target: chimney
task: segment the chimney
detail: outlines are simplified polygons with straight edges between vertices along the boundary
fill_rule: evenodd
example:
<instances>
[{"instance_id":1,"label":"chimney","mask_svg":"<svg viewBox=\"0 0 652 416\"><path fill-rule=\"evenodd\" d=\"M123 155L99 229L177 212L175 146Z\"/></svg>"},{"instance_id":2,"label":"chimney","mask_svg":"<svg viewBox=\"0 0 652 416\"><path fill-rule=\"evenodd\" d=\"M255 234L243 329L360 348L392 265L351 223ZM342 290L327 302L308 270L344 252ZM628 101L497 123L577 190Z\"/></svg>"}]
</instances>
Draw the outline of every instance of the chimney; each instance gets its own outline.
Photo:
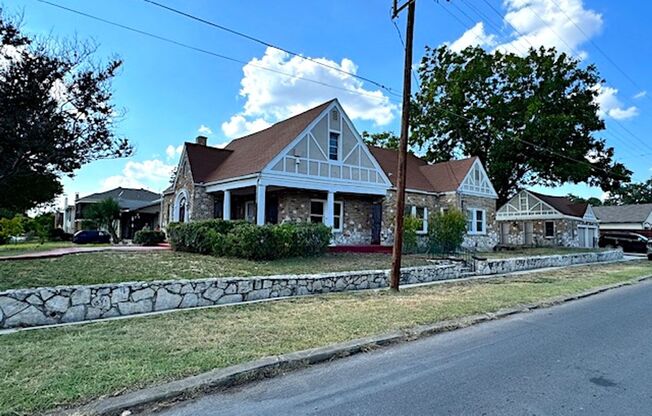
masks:
<instances>
[{"instance_id":1,"label":"chimney","mask_svg":"<svg viewBox=\"0 0 652 416\"><path fill-rule=\"evenodd\" d=\"M207 137L205 136L199 135L201 136L197 136L195 142L200 145L205 146L207 145Z\"/></svg>"},{"instance_id":2,"label":"chimney","mask_svg":"<svg viewBox=\"0 0 652 416\"><path fill-rule=\"evenodd\" d=\"M79 198L79 193L77 193L79 192L75 193L75 200L76 202Z\"/></svg>"}]
</instances>

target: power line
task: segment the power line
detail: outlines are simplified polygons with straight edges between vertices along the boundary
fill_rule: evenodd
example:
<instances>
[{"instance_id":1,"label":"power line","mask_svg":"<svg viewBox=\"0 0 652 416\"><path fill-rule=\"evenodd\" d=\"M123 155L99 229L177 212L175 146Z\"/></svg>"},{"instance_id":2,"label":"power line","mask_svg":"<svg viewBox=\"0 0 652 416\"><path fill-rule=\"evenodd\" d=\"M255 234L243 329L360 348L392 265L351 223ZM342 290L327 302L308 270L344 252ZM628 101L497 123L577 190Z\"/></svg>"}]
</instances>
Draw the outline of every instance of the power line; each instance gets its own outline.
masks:
<instances>
[{"instance_id":1,"label":"power line","mask_svg":"<svg viewBox=\"0 0 652 416\"><path fill-rule=\"evenodd\" d=\"M536 49L535 47L525 35L521 32L509 21L504 19L503 15L487 0L483 0L484 3L487 4L492 11L502 19L506 21L514 30L517 34L529 44L532 49Z\"/></svg>"},{"instance_id":2,"label":"power line","mask_svg":"<svg viewBox=\"0 0 652 416\"><path fill-rule=\"evenodd\" d=\"M580 25L575 22L566 12L559 3L555 0L551 0L574 26L585 36L585 39L589 41L599 53L603 55L609 62L639 90L643 90L643 88L628 74L606 53L593 41Z\"/></svg>"},{"instance_id":3,"label":"power line","mask_svg":"<svg viewBox=\"0 0 652 416\"><path fill-rule=\"evenodd\" d=\"M346 92L350 94L363 96L382 101L386 99L391 102L396 103L395 101L391 101L389 97L374 95L337 86L313 79L289 73L265 66L249 62L205 49L191 45L129 26L93 15L45 0L36 0L36 1L79 15L113 26L135 33L191 50L224 60L244 65L247 65L294 79L305 81Z\"/></svg>"},{"instance_id":4,"label":"power line","mask_svg":"<svg viewBox=\"0 0 652 416\"><path fill-rule=\"evenodd\" d=\"M372 84L384 90L393 95L401 96L397 92L381 83L368 78L345 70L339 67L328 64L314 58L308 57L288 49L236 30L183 11L160 3L152 0L142 0L145 2L168 11L212 27L269 47L277 49L294 56L342 73Z\"/></svg>"},{"instance_id":5,"label":"power line","mask_svg":"<svg viewBox=\"0 0 652 416\"><path fill-rule=\"evenodd\" d=\"M398 38L400 42L403 47L404 50L406 46L400 29L395 21L390 14L390 19L394 26L396 30ZM410 68L411 73L416 85L419 90L421 89L420 83L418 77L415 72L413 68Z\"/></svg>"}]
</instances>

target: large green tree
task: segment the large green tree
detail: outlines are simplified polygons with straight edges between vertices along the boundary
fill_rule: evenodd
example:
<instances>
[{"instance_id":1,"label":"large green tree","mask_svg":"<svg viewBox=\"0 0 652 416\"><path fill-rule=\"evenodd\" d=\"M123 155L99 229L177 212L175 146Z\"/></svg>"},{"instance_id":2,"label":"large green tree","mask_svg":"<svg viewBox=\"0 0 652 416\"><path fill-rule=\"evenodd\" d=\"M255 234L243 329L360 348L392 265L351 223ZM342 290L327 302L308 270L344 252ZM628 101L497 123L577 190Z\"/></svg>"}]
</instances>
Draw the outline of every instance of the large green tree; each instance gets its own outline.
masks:
<instances>
[{"instance_id":1,"label":"large green tree","mask_svg":"<svg viewBox=\"0 0 652 416\"><path fill-rule=\"evenodd\" d=\"M107 230L111 236L113 242L116 243L120 240L117 235L116 224L120 217L120 208L118 202L110 197L89 206L85 214L85 219L91 221L101 229Z\"/></svg>"},{"instance_id":2,"label":"large green tree","mask_svg":"<svg viewBox=\"0 0 652 416\"><path fill-rule=\"evenodd\" d=\"M652 177L648 180L640 183L633 183L625 184L619 188L613 190L605 202L608 205L622 205L635 204L652 203Z\"/></svg>"},{"instance_id":3,"label":"large green tree","mask_svg":"<svg viewBox=\"0 0 652 416\"><path fill-rule=\"evenodd\" d=\"M363 131L361 135L365 143L372 146L389 149L398 150L400 138L392 132L387 131L376 133L370 133L367 131Z\"/></svg>"},{"instance_id":4,"label":"large green tree","mask_svg":"<svg viewBox=\"0 0 652 416\"><path fill-rule=\"evenodd\" d=\"M499 197L499 203L505 202L521 187L537 184L553 186L565 183L585 182L609 191L628 181L631 173L625 166L614 161L614 150L606 145L605 141L596 137L595 133L604 129L605 124L598 114L597 93L596 86L602 82L595 66L581 67L579 60L551 49L531 49L526 56L486 51L478 47L470 47L458 53L444 46L437 49L427 49L419 69L421 87L413 100L411 144L420 148L429 161L444 161L461 155L478 156L486 167Z\"/></svg>"},{"instance_id":5,"label":"large green tree","mask_svg":"<svg viewBox=\"0 0 652 416\"><path fill-rule=\"evenodd\" d=\"M19 26L0 9L0 211L23 212L40 204L51 201L62 189L60 178L65 175L71 175L84 164L99 159L126 156L133 150L127 140L116 136L113 125L119 113L112 102L111 81L122 62L114 59L103 65L93 61L94 48L87 43L47 40L34 40L22 34Z\"/></svg>"}]
</instances>

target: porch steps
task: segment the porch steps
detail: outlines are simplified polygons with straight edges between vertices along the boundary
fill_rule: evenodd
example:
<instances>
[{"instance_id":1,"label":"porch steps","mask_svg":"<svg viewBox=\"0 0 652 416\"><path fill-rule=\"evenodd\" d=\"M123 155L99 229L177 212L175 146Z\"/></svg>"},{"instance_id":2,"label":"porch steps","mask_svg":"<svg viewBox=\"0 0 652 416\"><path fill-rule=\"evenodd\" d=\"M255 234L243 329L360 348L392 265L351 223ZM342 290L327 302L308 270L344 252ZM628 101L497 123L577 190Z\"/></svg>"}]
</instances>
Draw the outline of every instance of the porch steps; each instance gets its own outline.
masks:
<instances>
[{"instance_id":1,"label":"porch steps","mask_svg":"<svg viewBox=\"0 0 652 416\"><path fill-rule=\"evenodd\" d=\"M328 248L328 252L333 253L373 253L392 254L392 246L374 245L341 245L339 246L332 246Z\"/></svg>"}]
</instances>

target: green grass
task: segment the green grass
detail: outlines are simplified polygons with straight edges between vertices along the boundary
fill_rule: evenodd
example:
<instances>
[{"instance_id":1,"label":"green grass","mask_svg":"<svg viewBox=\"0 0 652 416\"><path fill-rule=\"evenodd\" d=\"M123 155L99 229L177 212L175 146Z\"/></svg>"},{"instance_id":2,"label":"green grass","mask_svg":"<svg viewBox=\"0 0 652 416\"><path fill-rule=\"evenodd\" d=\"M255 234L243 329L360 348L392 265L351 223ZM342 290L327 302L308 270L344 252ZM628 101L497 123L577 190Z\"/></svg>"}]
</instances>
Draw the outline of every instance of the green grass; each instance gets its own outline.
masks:
<instances>
[{"instance_id":1,"label":"green grass","mask_svg":"<svg viewBox=\"0 0 652 416\"><path fill-rule=\"evenodd\" d=\"M194 278L294 274L374 269L389 269L391 265L391 256L384 254L326 254L322 256L309 258L295 258L264 262L257 262L240 259L217 257L187 253L164 251L155 252L101 252L69 255L57 258L33 260L0 261L0 290L60 285L91 284L141 280L164 280L185 278L190 279ZM405 256L403 263L405 267L428 264L424 258L415 256Z\"/></svg>"},{"instance_id":2,"label":"green grass","mask_svg":"<svg viewBox=\"0 0 652 416\"><path fill-rule=\"evenodd\" d=\"M478 257L484 257L490 259L501 259L525 256L537 256L567 254L573 254L589 252L604 251L605 249L574 248L554 247L538 247L536 248L526 248L506 251L488 252L482 252L477 254Z\"/></svg>"},{"instance_id":3,"label":"green grass","mask_svg":"<svg viewBox=\"0 0 652 416\"><path fill-rule=\"evenodd\" d=\"M46 242L42 243L36 242L21 242L15 244L11 243L0 245L0 256L10 256L28 253L36 252L69 247L74 247L75 245L70 242Z\"/></svg>"},{"instance_id":4,"label":"green grass","mask_svg":"<svg viewBox=\"0 0 652 416\"><path fill-rule=\"evenodd\" d=\"M100 396L110 395L260 358L325 345L464 316L495 311L502 308L549 299L558 296L581 292L596 287L626 281L652 273L652 262L639 261L616 264L569 268L551 272L522 275L517 278L437 285L403 290L398 295L387 291L329 295L259 304L179 312L163 315L66 327L20 332L0 337L0 414L33 414L50 410L58 406L78 404Z\"/></svg>"}]
</instances>

